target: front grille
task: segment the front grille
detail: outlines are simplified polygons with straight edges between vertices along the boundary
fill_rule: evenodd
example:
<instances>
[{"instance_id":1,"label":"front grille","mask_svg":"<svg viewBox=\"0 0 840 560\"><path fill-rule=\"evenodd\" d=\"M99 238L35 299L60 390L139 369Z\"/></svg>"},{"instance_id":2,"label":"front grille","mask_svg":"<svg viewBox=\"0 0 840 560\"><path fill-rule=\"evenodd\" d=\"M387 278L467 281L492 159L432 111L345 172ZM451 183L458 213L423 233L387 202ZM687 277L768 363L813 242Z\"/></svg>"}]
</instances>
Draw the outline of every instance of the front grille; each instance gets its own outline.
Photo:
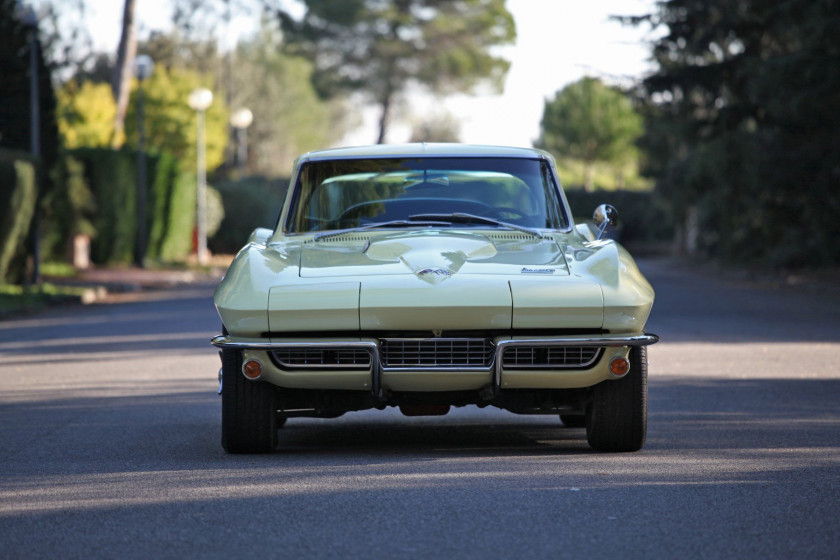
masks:
<instances>
[{"instance_id":1,"label":"front grille","mask_svg":"<svg viewBox=\"0 0 840 560\"><path fill-rule=\"evenodd\" d=\"M493 362L494 346L490 340L483 338L468 339L464 338L434 338L430 339L385 339L381 341L380 352L383 368L489 368Z\"/></svg>"},{"instance_id":2,"label":"front grille","mask_svg":"<svg viewBox=\"0 0 840 560\"><path fill-rule=\"evenodd\" d=\"M569 346L512 346L504 350L502 361L503 367L513 369L521 368L526 369L530 368L543 369L566 368L585 368L594 364L600 354L600 348L588 346L581 347Z\"/></svg>"},{"instance_id":3,"label":"front grille","mask_svg":"<svg viewBox=\"0 0 840 560\"><path fill-rule=\"evenodd\" d=\"M287 368L330 368L353 369L366 369L370 367L371 359L370 354L367 350L354 348L296 348L292 347L272 351L272 356L279 366Z\"/></svg>"}]
</instances>

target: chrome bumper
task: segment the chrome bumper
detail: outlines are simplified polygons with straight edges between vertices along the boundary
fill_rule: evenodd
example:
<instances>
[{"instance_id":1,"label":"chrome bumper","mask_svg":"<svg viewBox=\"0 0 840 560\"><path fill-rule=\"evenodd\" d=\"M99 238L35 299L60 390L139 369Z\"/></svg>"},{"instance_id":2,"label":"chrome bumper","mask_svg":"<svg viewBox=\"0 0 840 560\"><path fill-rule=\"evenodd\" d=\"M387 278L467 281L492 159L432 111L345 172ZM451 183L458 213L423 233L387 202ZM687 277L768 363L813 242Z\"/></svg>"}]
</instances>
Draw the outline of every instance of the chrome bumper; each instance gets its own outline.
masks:
<instances>
[{"instance_id":1,"label":"chrome bumper","mask_svg":"<svg viewBox=\"0 0 840 560\"><path fill-rule=\"evenodd\" d=\"M647 333L629 336L601 335L578 335L554 338L522 339L501 338L495 340L494 360L491 366L493 374L492 394L496 394L501 386L502 364L502 355L505 349L518 346L577 346L616 347L635 347L652 345L659 341L659 337L654 334ZM382 368L378 342L372 341L252 342L241 342L231 341L229 336L220 335L211 339L211 345L224 349L245 350L276 350L284 348L351 348L367 350L371 356L372 391L375 398L382 398L381 383ZM419 367L410 371L431 371Z\"/></svg>"}]
</instances>

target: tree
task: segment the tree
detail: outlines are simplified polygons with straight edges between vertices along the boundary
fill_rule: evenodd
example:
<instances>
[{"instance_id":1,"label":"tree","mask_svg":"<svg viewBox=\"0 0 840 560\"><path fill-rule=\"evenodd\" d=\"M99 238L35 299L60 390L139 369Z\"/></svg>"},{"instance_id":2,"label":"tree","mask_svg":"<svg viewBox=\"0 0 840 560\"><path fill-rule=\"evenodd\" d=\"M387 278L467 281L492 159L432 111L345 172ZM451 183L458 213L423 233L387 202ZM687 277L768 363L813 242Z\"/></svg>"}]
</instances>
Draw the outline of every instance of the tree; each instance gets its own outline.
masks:
<instances>
[{"instance_id":1,"label":"tree","mask_svg":"<svg viewBox=\"0 0 840 560\"><path fill-rule=\"evenodd\" d=\"M188 106L187 99L191 91L200 87L212 88L212 78L193 71L156 66L153 76L144 80L145 116L144 121L147 145L154 147L157 151L172 154L181 161L183 168L195 170L196 160L196 112ZM206 163L208 170L213 170L223 162L228 136L227 128L228 110L221 95L214 95L213 103L205 112ZM132 94L126 117L126 144L136 146L138 141L136 112L137 96ZM137 80L132 81L132 90L136 92Z\"/></svg>"},{"instance_id":2,"label":"tree","mask_svg":"<svg viewBox=\"0 0 840 560\"><path fill-rule=\"evenodd\" d=\"M416 123L412 130L409 142L460 142L460 125L457 119L450 113L444 112L428 116Z\"/></svg>"},{"instance_id":3,"label":"tree","mask_svg":"<svg viewBox=\"0 0 840 560\"><path fill-rule=\"evenodd\" d=\"M126 112L129 101L133 65L137 48L136 32L134 22L135 0L125 0L124 4L122 28L111 84L113 96L116 102L116 110L114 122L114 134L112 142L113 147L119 147L123 144Z\"/></svg>"},{"instance_id":4,"label":"tree","mask_svg":"<svg viewBox=\"0 0 840 560\"><path fill-rule=\"evenodd\" d=\"M339 92L361 92L381 107L377 143L384 143L395 99L411 85L422 85L435 92L468 91L483 82L500 90L510 63L491 53L490 48L511 43L516 39L514 21L503 0L351 0L344 2L304 0L305 12L301 20L294 20L287 11L278 10L285 37L293 52L304 54L315 64L314 83L322 96L332 96Z\"/></svg>"},{"instance_id":5,"label":"tree","mask_svg":"<svg viewBox=\"0 0 840 560\"><path fill-rule=\"evenodd\" d=\"M0 148L29 152L31 148L32 133L30 105L31 99L30 69L31 33L39 34L39 29L27 29L16 17L16 2L12 0L0 0L0 44L0 68L3 74L0 83ZM51 80L51 73L45 61L40 39L36 37L37 68L40 151L44 170L50 170L55 163L58 153L58 135L55 116L56 102Z\"/></svg>"},{"instance_id":6,"label":"tree","mask_svg":"<svg viewBox=\"0 0 840 560\"><path fill-rule=\"evenodd\" d=\"M546 100L541 125L541 135L536 145L553 153L560 159L573 158L583 163L585 189L590 192L593 188L592 167L597 161L621 165L635 154L634 144L643 131L642 120L633 107L629 98L617 89L608 86L596 78L586 77L561 89L552 100Z\"/></svg>"},{"instance_id":7,"label":"tree","mask_svg":"<svg viewBox=\"0 0 840 560\"><path fill-rule=\"evenodd\" d=\"M112 96L110 87L106 84L86 81L79 85L74 79L56 90L58 107L57 112L58 126L63 142L63 146L68 149L83 147L105 147L110 145L114 132L114 120L116 112L116 105Z\"/></svg>"},{"instance_id":8,"label":"tree","mask_svg":"<svg viewBox=\"0 0 840 560\"><path fill-rule=\"evenodd\" d=\"M840 263L840 225L835 217L840 211L840 193L836 187L840 169L840 121L836 118L840 100L840 34L840 12L837 1L790 0L782 3L771 0L670 0L659 3L655 12L640 18L624 18L628 23L648 23L662 30L651 51L659 69L643 81L638 93L646 102L649 125L644 144L649 146L651 169L657 180L657 190L670 201L676 216L697 221L697 247L710 255L738 261L751 260L775 266L793 266Z\"/></svg>"},{"instance_id":9,"label":"tree","mask_svg":"<svg viewBox=\"0 0 840 560\"><path fill-rule=\"evenodd\" d=\"M232 93L232 102L235 107L247 107L254 113L254 122L248 130L251 157L249 167L252 172L274 176L290 174L294 160L300 153L324 147L340 139L346 130L350 114L342 100L325 101L319 98L311 82L312 64L303 58L286 54L282 50L282 39L276 31L264 27L254 38L239 45L235 53L232 70L234 81L238 86Z\"/></svg>"}]
</instances>

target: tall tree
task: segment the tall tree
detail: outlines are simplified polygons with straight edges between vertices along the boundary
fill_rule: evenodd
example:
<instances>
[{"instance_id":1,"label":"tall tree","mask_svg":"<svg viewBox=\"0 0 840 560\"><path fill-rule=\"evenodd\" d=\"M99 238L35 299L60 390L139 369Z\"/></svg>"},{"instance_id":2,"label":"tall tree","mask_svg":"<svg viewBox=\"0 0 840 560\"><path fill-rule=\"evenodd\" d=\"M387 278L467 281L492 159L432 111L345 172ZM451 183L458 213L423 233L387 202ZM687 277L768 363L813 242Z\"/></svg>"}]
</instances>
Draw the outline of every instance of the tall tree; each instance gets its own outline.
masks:
<instances>
[{"instance_id":1,"label":"tall tree","mask_svg":"<svg viewBox=\"0 0 840 560\"><path fill-rule=\"evenodd\" d=\"M631 23L648 22L661 30L652 48L659 69L645 80L639 92L646 100L651 124L645 143L653 148L657 188L672 203L675 213L697 223L697 247L714 256L741 261L751 259L774 265L791 266L840 262L840 246L834 242L840 234L840 191L836 188L840 170L840 119L840 33L840 3L836 0L705 0L669 0L658 3L656 12L640 18L624 18Z\"/></svg>"},{"instance_id":2,"label":"tall tree","mask_svg":"<svg viewBox=\"0 0 840 560\"><path fill-rule=\"evenodd\" d=\"M146 142L160 151L175 155L185 169L195 170L196 160L196 112L187 105L186 100L190 92L203 86L212 89L212 77L192 71L175 68L156 67L152 76L144 82L144 121ZM228 112L223 96L215 91L213 101L205 113L206 164L208 171L212 171L222 163L228 138L227 124ZM126 125L126 144L136 147L139 136L137 128L136 109L136 95L133 95L127 112Z\"/></svg>"},{"instance_id":3,"label":"tall tree","mask_svg":"<svg viewBox=\"0 0 840 560\"><path fill-rule=\"evenodd\" d=\"M329 96L341 91L362 92L380 107L378 143L384 143L396 98L410 85L420 84L436 92L472 90L478 83L486 83L500 90L510 62L492 54L492 47L509 44L515 40L514 21L503 0L350 0L339 2L324 0L303 0L305 12L301 20L296 20L286 10L278 10L286 40L294 51L306 55L315 64L314 83L322 95Z\"/></svg>"},{"instance_id":4,"label":"tall tree","mask_svg":"<svg viewBox=\"0 0 840 560\"><path fill-rule=\"evenodd\" d=\"M116 63L113 69L111 87L117 107L114 122L114 134L112 145L119 148L124 142L125 117L129 101L132 72L137 46L136 32L134 18L136 0L125 0L124 4L121 34L116 57Z\"/></svg>"},{"instance_id":5,"label":"tall tree","mask_svg":"<svg viewBox=\"0 0 840 560\"><path fill-rule=\"evenodd\" d=\"M555 154L558 159L572 158L583 162L585 189L590 192L593 188L592 167L597 162L622 164L635 153L635 143L643 131L642 120L627 95L616 89L608 86L596 78L585 77L561 89L553 99L545 101L538 146Z\"/></svg>"}]
</instances>

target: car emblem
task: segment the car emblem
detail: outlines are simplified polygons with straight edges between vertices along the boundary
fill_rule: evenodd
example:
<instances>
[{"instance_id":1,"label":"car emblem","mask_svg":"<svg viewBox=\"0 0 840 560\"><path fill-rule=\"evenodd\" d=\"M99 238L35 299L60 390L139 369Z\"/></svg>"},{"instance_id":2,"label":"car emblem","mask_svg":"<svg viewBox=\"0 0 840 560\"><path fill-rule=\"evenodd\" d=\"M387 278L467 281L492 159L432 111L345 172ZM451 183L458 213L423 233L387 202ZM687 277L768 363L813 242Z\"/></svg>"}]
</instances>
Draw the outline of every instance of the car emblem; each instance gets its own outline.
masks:
<instances>
[{"instance_id":1,"label":"car emblem","mask_svg":"<svg viewBox=\"0 0 840 560\"><path fill-rule=\"evenodd\" d=\"M436 276L448 277L452 275L452 273L450 270L443 268L426 268L416 272L417 276L424 276L430 274Z\"/></svg>"},{"instance_id":2,"label":"car emblem","mask_svg":"<svg viewBox=\"0 0 840 560\"><path fill-rule=\"evenodd\" d=\"M553 268L530 268L524 267L520 270L522 274L553 274L556 270Z\"/></svg>"}]
</instances>

